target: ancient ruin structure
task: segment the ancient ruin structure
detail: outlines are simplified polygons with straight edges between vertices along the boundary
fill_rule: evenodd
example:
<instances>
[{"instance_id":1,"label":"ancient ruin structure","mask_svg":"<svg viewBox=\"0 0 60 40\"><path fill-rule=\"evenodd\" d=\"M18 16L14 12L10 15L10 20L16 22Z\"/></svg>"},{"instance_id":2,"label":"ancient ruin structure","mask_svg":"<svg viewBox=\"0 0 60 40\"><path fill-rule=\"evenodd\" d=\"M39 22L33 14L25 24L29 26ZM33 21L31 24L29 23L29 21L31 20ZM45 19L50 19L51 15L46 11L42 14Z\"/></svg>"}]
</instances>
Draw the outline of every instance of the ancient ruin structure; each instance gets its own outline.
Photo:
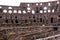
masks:
<instances>
[{"instance_id":1,"label":"ancient ruin structure","mask_svg":"<svg viewBox=\"0 0 60 40\"><path fill-rule=\"evenodd\" d=\"M10 6L0 5L0 40L60 40L60 1L53 1L49 2L43 2L29 3L21 3L20 6Z\"/></svg>"}]
</instances>

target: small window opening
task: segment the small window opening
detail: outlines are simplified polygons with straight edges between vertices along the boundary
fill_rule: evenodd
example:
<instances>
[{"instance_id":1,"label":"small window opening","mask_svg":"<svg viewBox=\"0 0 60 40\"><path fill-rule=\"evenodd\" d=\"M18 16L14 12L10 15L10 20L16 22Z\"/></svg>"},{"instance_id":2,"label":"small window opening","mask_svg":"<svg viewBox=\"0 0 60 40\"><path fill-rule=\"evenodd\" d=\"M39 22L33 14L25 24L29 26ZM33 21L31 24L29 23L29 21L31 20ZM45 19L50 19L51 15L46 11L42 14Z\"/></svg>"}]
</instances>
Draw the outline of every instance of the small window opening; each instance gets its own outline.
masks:
<instances>
[{"instance_id":1,"label":"small window opening","mask_svg":"<svg viewBox=\"0 0 60 40\"><path fill-rule=\"evenodd\" d=\"M50 10L48 10L48 13L52 11Z\"/></svg>"},{"instance_id":2,"label":"small window opening","mask_svg":"<svg viewBox=\"0 0 60 40\"><path fill-rule=\"evenodd\" d=\"M38 6L38 3L35 4Z\"/></svg>"},{"instance_id":3,"label":"small window opening","mask_svg":"<svg viewBox=\"0 0 60 40\"><path fill-rule=\"evenodd\" d=\"M18 10L18 13L21 13L21 10Z\"/></svg>"},{"instance_id":4,"label":"small window opening","mask_svg":"<svg viewBox=\"0 0 60 40\"><path fill-rule=\"evenodd\" d=\"M8 9L12 9L12 7L8 7Z\"/></svg>"},{"instance_id":5,"label":"small window opening","mask_svg":"<svg viewBox=\"0 0 60 40\"><path fill-rule=\"evenodd\" d=\"M31 8L29 7L27 7L27 10L31 10Z\"/></svg>"},{"instance_id":6,"label":"small window opening","mask_svg":"<svg viewBox=\"0 0 60 40\"><path fill-rule=\"evenodd\" d=\"M5 13L7 13L7 10L5 9L2 11Z\"/></svg>"},{"instance_id":7,"label":"small window opening","mask_svg":"<svg viewBox=\"0 0 60 40\"><path fill-rule=\"evenodd\" d=\"M12 10L7 11L11 14L12 12Z\"/></svg>"},{"instance_id":8,"label":"small window opening","mask_svg":"<svg viewBox=\"0 0 60 40\"><path fill-rule=\"evenodd\" d=\"M26 12L27 11L23 10L23 13L26 14Z\"/></svg>"},{"instance_id":9,"label":"small window opening","mask_svg":"<svg viewBox=\"0 0 60 40\"><path fill-rule=\"evenodd\" d=\"M52 5L50 4L52 3L48 3L48 6Z\"/></svg>"},{"instance_id":10,"label":"small window opening","mask_svg":"<svg viewBox=\"0 0 60 40\"><path fill-rule=\"evenodd\" d=\"M1 9L3 7L1 6L0 6Z\"/></svg>"},{"instance_id":11,"label":"small window opening","mask_svg":"<svg viewBox=\"0 0 60 40\"><path fill-rule=\"evenodd\" d=\"M58 4L59 4L58 0L57 3Z\"/></svg>"},{"instance_id":12,"label":"small window opening","mask_svg":"<svg viewBox=\"0 0 60 40\"><path fill-rule=\"evenodd\" d=\"M40 5L43 5L41 2Z\"/></svg>"},{"instance_id":13,"label":"small window opening","mask_svg":"<svg viewBox=\"0 0 60 40\"><path fill-rule=\"evenodd\" d=\"M40 10L40 13L43 13L43 10Z\"/></svg>"},{"instance_id":14,"label":"small window opening","mask_svg":"<svg viewBox=\"0 0 60 40\"><path fill-rule=\"evenodd\" d=\"M14 10L14 13L17 13L17 10Z\"/></svg>"},{"instance_id":15,"label":"small window opening","mask_svg":"<svg viewBox=\"0 0 60 40\"><path fill-rule=\"evenodd\" d=\"M36 11L32 10L32 14L35 14L35 12Z\"/></svg>"},{"instance_id":16,"label":"small window opening","mask_svg":"<svg viewBox=\"0 0 60 40\"><path fill-rule=\"evenodd\" d=\"M28 8L30 5L31 4L27 4Z\"/></svg>"}]
</instances>

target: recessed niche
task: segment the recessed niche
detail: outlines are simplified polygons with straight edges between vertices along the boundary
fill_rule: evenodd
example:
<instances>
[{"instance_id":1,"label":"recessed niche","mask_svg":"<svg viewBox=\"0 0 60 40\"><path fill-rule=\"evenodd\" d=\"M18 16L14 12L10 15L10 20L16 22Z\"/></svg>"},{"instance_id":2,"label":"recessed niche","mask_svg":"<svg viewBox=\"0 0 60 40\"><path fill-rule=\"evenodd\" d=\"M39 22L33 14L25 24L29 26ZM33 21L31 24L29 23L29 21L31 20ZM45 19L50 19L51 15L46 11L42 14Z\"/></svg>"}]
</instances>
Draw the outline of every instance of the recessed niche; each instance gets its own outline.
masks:
<instances>
[{"instance_id":1,"label":"recessed niche","mask_svg":"<svg viewBox=\"0 0 60 40\"><path fill-rule=\"evenodd\" d=\"M6 23L8 23L8 20L5 20Z\"/></svg>"},{"instance_id":2,"label":"recessed niche","mask_svg":"<svg viewBox=\"0 0 60 40\"><path fill-rule=\"evenodd\" d=\"M51 17L51 23L53 23L53 19L55 18Z\"/></svg>"},{"instance_id":3,"label":"recessed niche","mask_svg":"<svg viewBox=\"0 0 60 40\"><path fill-rule=\"evenodd\" d=\"M59 18L60 16L60 15L58 16Z\"/></svg>"},{"instance_id":4,"label":"recessed niche","mask_svg":"<svg viewBox=\"0 0 60 40\"><path fill-rule=\"evenodd\" d=\"M0 16L1 19L3 17L1 16Z\"/></svg>"},{"instance_id":5,"label":"recessed niche","mask_svg":"<svg viewBox=\"0 0 60 40\"><path fill-rule=\"evenodd\" d=\"M40 22L42 22L42 18L40 18Z\"/></svg>"},{"instance_id":6,"label":"recessed niche","mask_svg":"<svg viewBox=\"0 0 60 40\"><path fill-rule=\"evenodd\" d=\"M36 22L36 20L33 20L33 22Z\"/></svg>"},{"instance_id":7,"label":"recessed niche","mask_svg":"<svg viewBox=\"0 0 60 40\"><path fill-rule=\"evenodd\" d=\"M15 20L15 23L18 23L18 20Z\"/></svg>"}]
</instances>

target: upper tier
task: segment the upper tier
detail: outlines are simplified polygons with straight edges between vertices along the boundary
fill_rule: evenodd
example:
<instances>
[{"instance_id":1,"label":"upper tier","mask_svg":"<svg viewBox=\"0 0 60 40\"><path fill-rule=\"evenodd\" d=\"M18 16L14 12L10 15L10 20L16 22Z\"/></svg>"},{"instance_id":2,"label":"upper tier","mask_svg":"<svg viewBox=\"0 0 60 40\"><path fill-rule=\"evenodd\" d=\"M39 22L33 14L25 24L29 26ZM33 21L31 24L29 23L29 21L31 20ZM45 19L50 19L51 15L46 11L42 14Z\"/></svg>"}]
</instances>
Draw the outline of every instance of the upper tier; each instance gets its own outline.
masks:
<instances>
[{"instance_id":1,"label":"upper tier","mask_svg":"<svg viewBox=\"0 0 60 40\"><path fill-rule=\"evenodd\" d=\"M60 11L60 4L59 6L60 2L60 1L53 1L51 2L43 2L37 3L39 2L33 3L21 3L20 6L6 6L0 5L0 13L11 13L9 14L13 13L17 13L24 14L29 13L33 14L38 13L49 13L53 12L51 13L58 12Z\"/></svg>"},{"instance_id":2,"label":"upper tier","mask_svg":"<svg viewBox=\"0 0 60 40\"><path fill-rule=\"evenodd\" d=\"M6 25L10 24L8 25L12 24L11 25L15 24L16 26L16 24L24 26L22 25L27 26L32 25L36 26L35 25L39 26L37 25L42 26L50 26L51 25L56 26L60 26L60 4L59 6L60 2L60 1L51 1L53 2L49 2L35 3L21 3L20 6L5 6L1 5L0 8L0 25L3 24L8 24Z\"/></svg>"}]
</instances>

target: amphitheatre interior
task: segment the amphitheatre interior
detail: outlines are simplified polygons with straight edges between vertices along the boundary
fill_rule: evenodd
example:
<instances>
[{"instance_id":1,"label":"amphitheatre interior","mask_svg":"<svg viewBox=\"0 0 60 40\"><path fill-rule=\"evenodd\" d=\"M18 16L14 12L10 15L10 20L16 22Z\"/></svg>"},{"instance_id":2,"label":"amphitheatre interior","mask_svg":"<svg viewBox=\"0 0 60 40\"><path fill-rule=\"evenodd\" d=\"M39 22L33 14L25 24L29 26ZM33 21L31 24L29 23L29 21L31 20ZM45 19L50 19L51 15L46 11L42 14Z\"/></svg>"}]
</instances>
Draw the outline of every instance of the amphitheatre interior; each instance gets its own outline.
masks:
<instances>
[{"instance_id":1,"label":"amphitheatre interior","mask_svg":"<svg viewBox=\"0 0 60 40\"><path fill-rule=\"evenodd\" d=\"M29 3L24 2L26 3L20 3L20 6L14 6L0 5L0 40L60 40L60 1L52 1L48 2L43 2Z\"/></svg>"}]
</instances>

